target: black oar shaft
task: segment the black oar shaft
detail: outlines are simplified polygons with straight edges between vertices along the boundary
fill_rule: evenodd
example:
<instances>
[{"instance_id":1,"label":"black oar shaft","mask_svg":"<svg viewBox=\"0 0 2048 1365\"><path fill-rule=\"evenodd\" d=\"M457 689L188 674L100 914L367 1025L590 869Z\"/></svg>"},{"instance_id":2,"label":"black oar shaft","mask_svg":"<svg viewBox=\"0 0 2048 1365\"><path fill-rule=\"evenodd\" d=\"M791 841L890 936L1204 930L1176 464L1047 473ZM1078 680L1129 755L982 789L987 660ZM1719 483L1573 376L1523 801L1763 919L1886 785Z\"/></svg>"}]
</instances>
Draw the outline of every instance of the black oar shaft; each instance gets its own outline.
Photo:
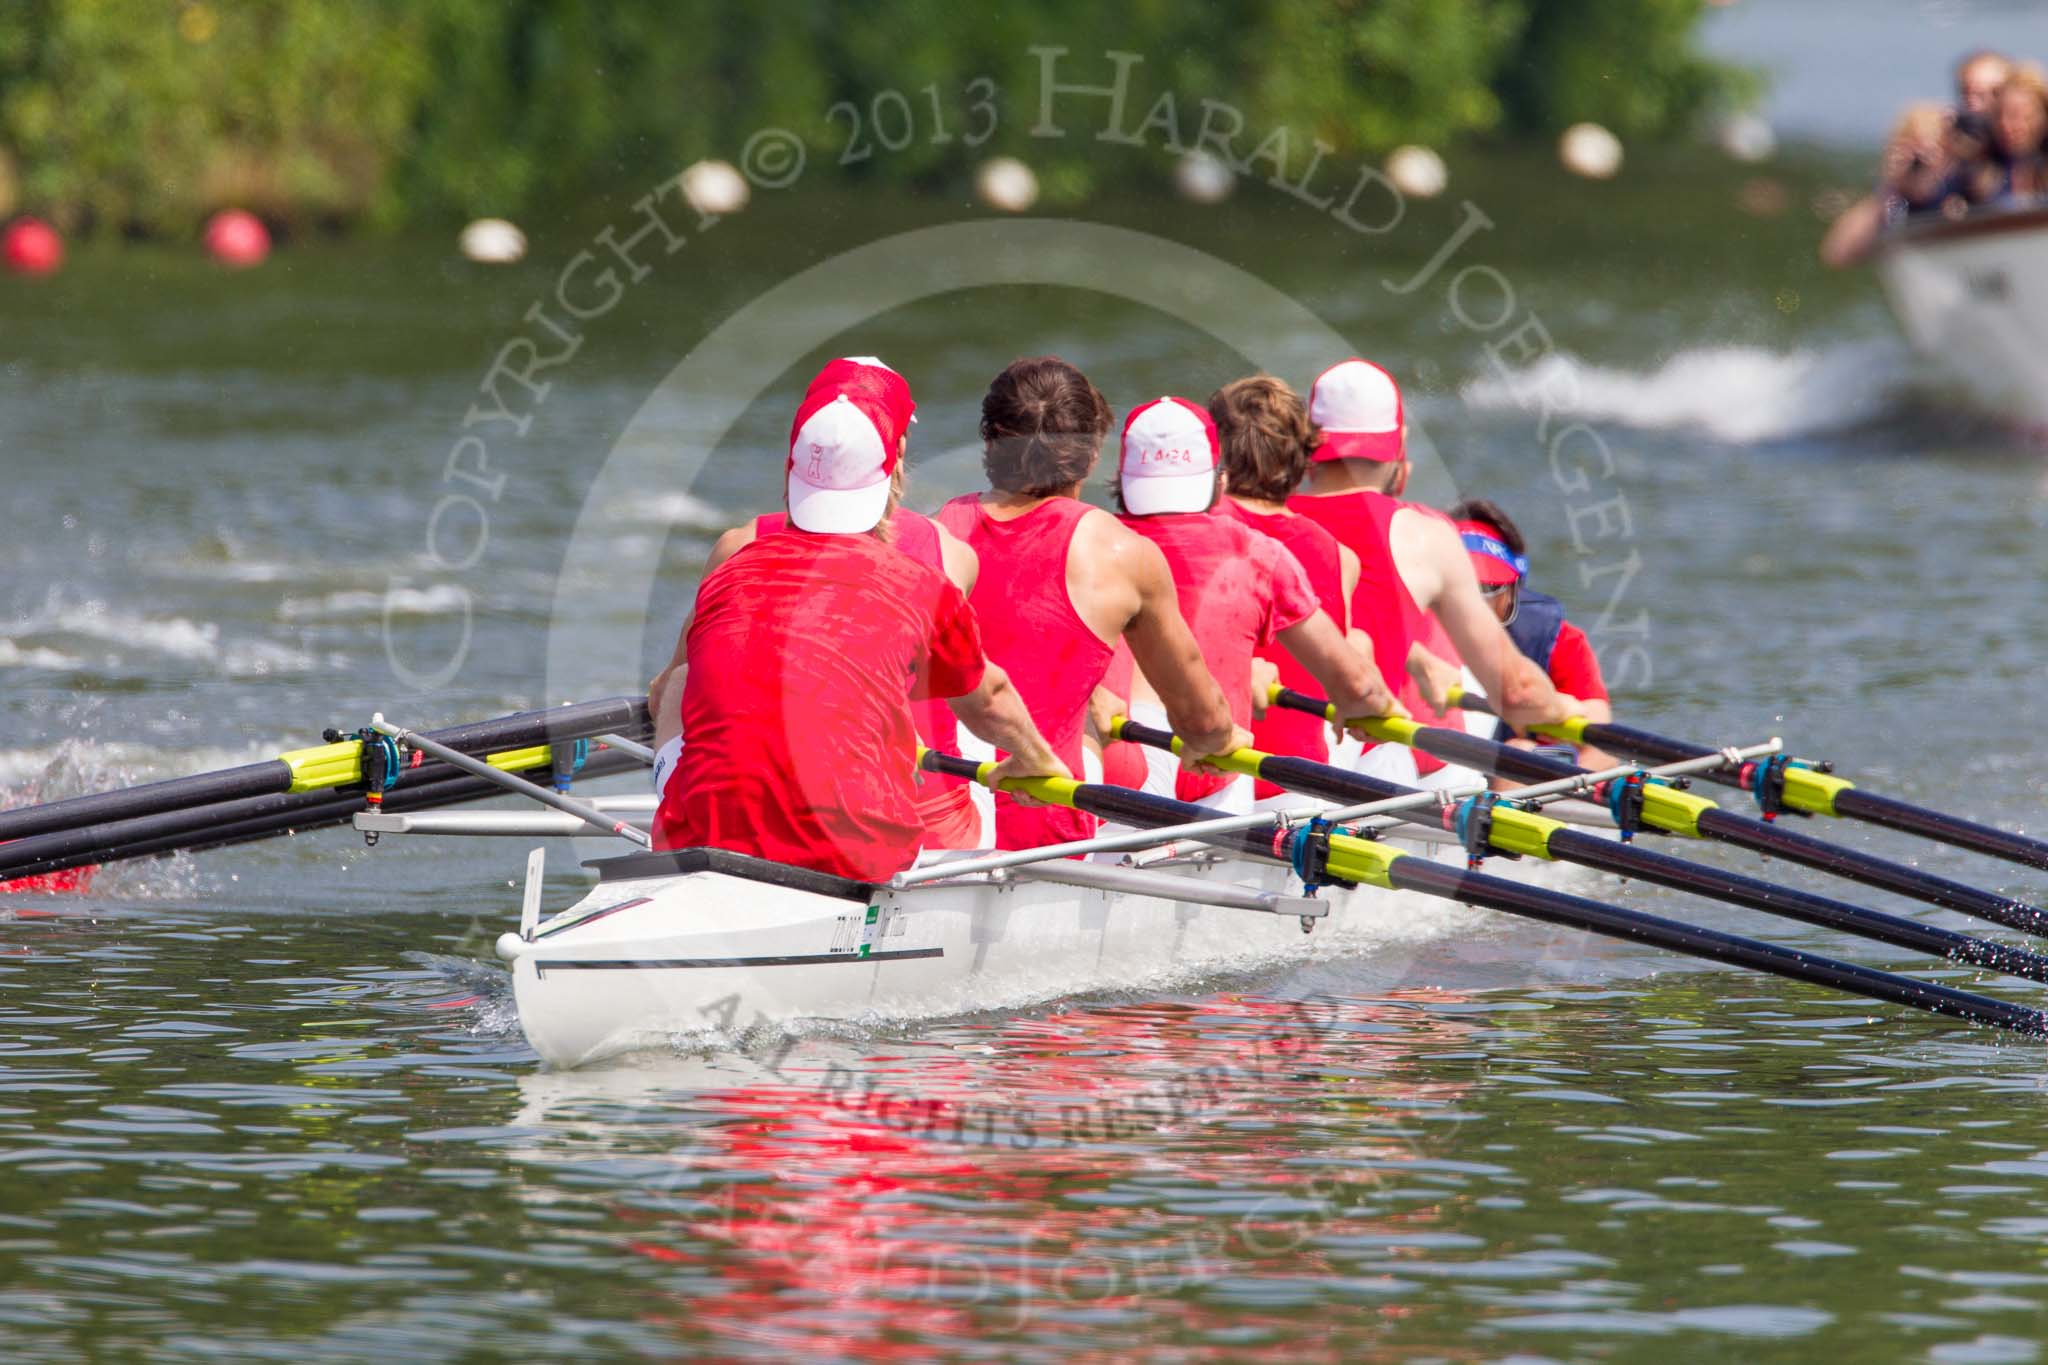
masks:
<instances>
[{"instance_id":1,"label":"black oar shaft","mask_svg":"<svg viewBox=\"0 0 2048 1365\"><path fill-rule=\"evenodd\" d=\"M2028 933L2048 936L2048 913L2037 907L1768 823L1715 808L1699 815L1698 834ZM1515 781L1542 782L1584 774L1585 768L1442 727L1421 727L1414 736L1414 747L1464 766ZM1276 704L1320 715L1328 703L1297 691L1280 692Z\"/></svg>"},{"instance_id":2,"label":"black oar shaft","mask_svg":"<svg viewBox=\"0 0 2048 1365\"><path fill-rule=\"evenodd\" d=\"M1441 865L1416 856L1393 856L1384 862L1389 885L1546 922L1663 948L1682 954L1825 986L1853 994L2035 1035L2048 1034L2048 1015L2010 1002L1912 979L1816 954L1689 925L1579 897ZM1214 810L1197 805L1095 784L1076 783L1062 800L1079 809L1094 810L1138 827L1183 824L1215 816ZM949 755L926 753L921 761L927 770L976 780L981 766ZM1266 832L1252 831L1246 839L1264 857L1283 853ZM1332 842L1357 850L1369 847L1362 841L1338 835Z\"/></svg>"},{"instance_id":3,"label":"black oar shaft","mask_svg":"<svg viewBox=\"0 0 2048 1365\"><path fill-rule=\"evenodd\" d=\"M366 807L361 793L317 792L222 803L195 811L179 811L106 823L78 833L87 836L66 845L68 851L24 861L17 858L0 867L0 881L92 865L211 848L297 831L345 824ZM380 809L392 812L427 809L505 795L503 786L443 768L428 779L387 792ZM591 756L578 775L590 779L644 769L638 761L622 753L601 752Z\"/></svg>"},{"instance_id":4,"label":"black oar shaft","mask_svg":"<svg viewBox=\"0 0 2048 1365\"><path fill-rule=\"evenodd\" d=\"M278 759L0 812L0 843L47 833L175 810L288 792L293 781L291 766ZM650 726L643 698L620 697L524 713L429 732L429 737L466 752L498 751L590 737L617 730L638 738Z\"/></svg>"},{"instance_id":5,"label":"black oar shaft","mask_svg":"<svg viewBox=\"0 0 2048 1365\"><path fill-rule=\"evenodd\" d=\"M2048 956L1926 924L1904 917L1856 906L1574 830L1562 830L1550 835L1548 850L1561 860L1686 892L1702 895L1773 915L1857 935L1878 942L2039 981L2048 981Z\"/></svg>"},{"instance_id":6,"label":"black oar shaft","mask_svg":"<svg viewBox=\"0 0 2048 1365\"><path fill-rule=\"evenodd\" d=\"M1848 904L1574 830L1558 829L1548 835L1547 851L1557 859L1720 900L1786 918L1847 932L1882 943L2048 982L2048 957L1897 916ZM1363 802L1410 794L1412 789L1294 756L1264 755L1258 762L1258 776L1280 787L1338 802ZM1171 748L1170 732L1125 721L1120 736L1153 747Z\"/></svg>"},{"instance_id":7,"label":"black oar shaft","mask_svg":"<svg viewBox=\"0 0 2048 1365\"><path fill-rule=\"evenodd\" d=\"M1550 923L1655 946L1686 955L1812 983L1861 996L2036 1035L2048 1033L2048 1017L2031 1008L1835 959L1470 872L1409 856L1393 862L1389 877L1400 887Z\"/></svg>"},{"instance_id":8,"label":"black oar shaft","mask_svg":"<svg viewBox=\"0 0 2048 1365\"><path fill-rule=\"evenodd\" d=\"M2048 842L2000 829L1849 786L1833 794L1833 814L1843 818L1854 819L2035 868L2048 869ZM1656 764L1712 755L1716 750L1618 723L1589 723L1582 731L1586 742ZM1721 768L1705 770L1698 775L1727 786L1743 788L1740 774Z\"/></svg>"},{"instance_id":9,"label":"black oar shaft","mask_svg":"<svg viewBox=\"0 0 2048 1365\"><path fill-rule=\"evenodd\" d=\"M2040 869L2048 869L2048 842L2007 831L1855 788L1839 792L1834 799L1835 811L1840 815Z\"/></svg>"}]
</instances>

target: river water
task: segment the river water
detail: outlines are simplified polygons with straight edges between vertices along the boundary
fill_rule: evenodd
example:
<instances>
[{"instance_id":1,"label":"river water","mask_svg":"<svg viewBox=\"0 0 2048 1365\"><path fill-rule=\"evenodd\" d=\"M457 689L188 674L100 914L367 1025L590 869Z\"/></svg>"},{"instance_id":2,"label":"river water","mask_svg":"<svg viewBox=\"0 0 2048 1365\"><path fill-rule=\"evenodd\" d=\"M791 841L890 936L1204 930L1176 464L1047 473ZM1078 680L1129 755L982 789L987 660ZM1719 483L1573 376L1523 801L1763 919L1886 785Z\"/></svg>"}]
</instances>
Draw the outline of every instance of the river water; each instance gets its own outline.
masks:
<instances>
[{"instance_id":1,"label":"river water","mask_svg":"<svg viewBox=\"0 0 2048 1365\"><path fill-rule=\"evenodd\" d=\"M335 831L104 872L88 896L7 898L0 927L0 1353L11 1359L545 1359L571 1356L1105 1358L1167 1343L1189 1358L2033 1360L2048 1299L2048 1075L2038 1045L1526 923L1447 913L1392 961L1367 952L980 1017L808 1036L771 1069L744 1055L659 1055L579 1074L547 1073L524 1046L490 942L516 915L518 848L380 846ZM498 272L451 262L441 242L297 242L262 271L224 276L167 247L87 248L54 281L5 287L0 443L11 517L0 559L0 781L18 800L250 761L383 711L429 726L640 684L666 653L712 533L776 501L787 408L809 364L844 351L882 354L918 389L915 503L970 486L979 389L1013 355L1052 350L1083 363L1119 409L1269 365L1302 384L1341 347L1382 359L1407 381L1431 490L1496 496L1529 530L1537 576L1591 629L1629 718L1718 744L1779 734L1879 789L2006 825L2040 828L2043 472L2040 453L1972 415L1906 354L1869 279L1819 273L1815 203L1861 170L1817 153L1760 171L1689 150L1636 156L1620 183L1587 186L1530 159L1460 159L1453 185L1487 219L1433 275L1429 263L1472 220L1456 195L1371 238L1259 184L1212 209L1110 199L1069 220L1141 236L1032 238L966 204L790 188L698 237L574 331L580 349L523 387L490 369L530 321L575 253L633 224L630 196L539 226L529 263ZM1925 969L1884 949L1639 888L1578 882L1577 890L1880 964ZM1859 828L1828 835L2039 900L2042 877ZM926 273L838 254L910 234ZM823 263L766 323L749 305ZM1952 971L1934 976L2025 999L2036 989ZM562 850L548 900L564 905L582 883ZM1028 282L1048 258L1086 289ZM869 315L841 307L860 290L898 300ZM717 402L763 389L728 428Z\"/></svg>"}]
</instances>

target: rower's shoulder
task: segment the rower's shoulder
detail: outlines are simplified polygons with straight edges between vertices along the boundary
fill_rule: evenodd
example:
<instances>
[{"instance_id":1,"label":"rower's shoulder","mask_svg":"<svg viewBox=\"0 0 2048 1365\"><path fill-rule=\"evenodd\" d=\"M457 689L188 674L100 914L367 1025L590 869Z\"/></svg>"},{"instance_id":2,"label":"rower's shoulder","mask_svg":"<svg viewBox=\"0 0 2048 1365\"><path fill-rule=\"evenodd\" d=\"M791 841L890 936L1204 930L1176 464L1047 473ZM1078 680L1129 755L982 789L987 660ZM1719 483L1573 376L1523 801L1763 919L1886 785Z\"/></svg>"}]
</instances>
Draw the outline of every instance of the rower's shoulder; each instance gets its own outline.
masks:
<instances>
[{"instance_id":1,"label":"rower's shoulder","mask_svg":"<svg viewBox=\"0 0 2048 1365\"><path fill-rule=\"evenodd\" d=\"M749 520L720 534L706 558L704 573L708 575L758 538L755 521Z\"/></svg>"}]
</instances>

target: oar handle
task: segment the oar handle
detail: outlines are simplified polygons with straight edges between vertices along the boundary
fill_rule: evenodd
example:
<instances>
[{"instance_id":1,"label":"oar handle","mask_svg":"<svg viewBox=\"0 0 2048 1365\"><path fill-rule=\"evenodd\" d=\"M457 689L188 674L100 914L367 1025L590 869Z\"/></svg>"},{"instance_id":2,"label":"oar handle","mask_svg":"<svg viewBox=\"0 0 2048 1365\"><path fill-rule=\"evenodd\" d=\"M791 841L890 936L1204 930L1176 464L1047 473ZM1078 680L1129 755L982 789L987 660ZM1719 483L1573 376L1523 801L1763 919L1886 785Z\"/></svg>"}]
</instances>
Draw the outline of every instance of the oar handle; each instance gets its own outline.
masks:
<instances>
[{"instance_id":1,"label":"oar handle","mask_svg":"<svg viewBox=\"0 0 2048 1365\"><path fill-rule=\"evenodd\" d=\"M1022 795L1049 805L1076 806L1075 793L1083 784L1072 778L1035 777L1029 778L1007 778L999 782L991 779L998 764L995 760L979 762L959 756L919 747L918 766L925 771L940 775L955 777L1015 795Z\"/></svg>"}]
</instances>

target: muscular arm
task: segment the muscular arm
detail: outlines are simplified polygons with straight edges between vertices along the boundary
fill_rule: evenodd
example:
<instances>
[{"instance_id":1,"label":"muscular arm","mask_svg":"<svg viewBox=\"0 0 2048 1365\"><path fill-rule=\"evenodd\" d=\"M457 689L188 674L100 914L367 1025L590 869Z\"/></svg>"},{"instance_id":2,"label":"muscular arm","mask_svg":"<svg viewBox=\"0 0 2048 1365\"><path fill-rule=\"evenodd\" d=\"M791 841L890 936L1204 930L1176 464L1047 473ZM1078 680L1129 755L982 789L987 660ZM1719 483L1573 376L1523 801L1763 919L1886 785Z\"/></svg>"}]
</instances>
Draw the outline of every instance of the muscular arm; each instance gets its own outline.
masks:
<instances>
[{"instance_id":1,"label":"muscular arm","mask_svg":"<svg viewBox=\"0 0 2048 1365\"><path fill-rule=\"evenodd\" d=\"M1072 775L1035 726L1022 699L1000 666L989 662L979 686L972 692L948 702L959 721L985 740L1010 755L998 768L998 780L1005 777L1050 776L1066 777Z\"/></svg>"},{"instance_id":2,"label":"muscular arm","mask_svg":"<svg viewBox=\"0 0 2048 1365\"><path fill-rule=\"evenodd\" d=\"M1328 615L1319 610L1306 619L1276 633L1276 638L1315 678L1340 715L1349 718L1376 717L1401 713L1401 708L1371 659L1355 650Z\"/></svg>"}]
</instances>

